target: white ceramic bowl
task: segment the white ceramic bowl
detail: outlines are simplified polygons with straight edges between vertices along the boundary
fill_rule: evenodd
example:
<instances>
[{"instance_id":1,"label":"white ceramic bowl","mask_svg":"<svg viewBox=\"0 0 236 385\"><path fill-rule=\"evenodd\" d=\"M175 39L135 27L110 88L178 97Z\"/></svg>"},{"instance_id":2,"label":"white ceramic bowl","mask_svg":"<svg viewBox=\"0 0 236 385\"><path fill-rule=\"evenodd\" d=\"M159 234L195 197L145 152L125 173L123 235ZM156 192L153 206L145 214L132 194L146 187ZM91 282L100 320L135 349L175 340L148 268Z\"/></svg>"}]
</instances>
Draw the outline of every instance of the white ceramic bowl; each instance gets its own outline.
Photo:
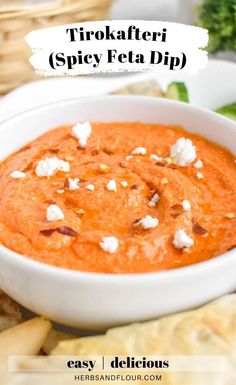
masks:
<instances>
[{"instance_id":1,"label":"white ceramic bowl","mask_svg":"<svg viewBox=\"0 0 236 385\"><path fill-rule=\"evenodd\" d=\"M39 263L11 251L0 245L0 287L13 298L30 310L48 317L53 320L67 325L89 329L103 329L109 326L150 319L162 315L194 307L226 293L236 289L236 248L211 260L190 266L174 270L156 273L121 275L87 273L62 269ZM179 124L189 131L201 134L236 153L236 125L231 121L209 111L197 108L187 104L167 100L143 97L118 96L87 99L70 100L41 107L15 117L5 122L0 125L0 153L2 159L51 128L63 124L86 120L109 121L139 121L152 123Z\"/></svg>"}]
</instances>

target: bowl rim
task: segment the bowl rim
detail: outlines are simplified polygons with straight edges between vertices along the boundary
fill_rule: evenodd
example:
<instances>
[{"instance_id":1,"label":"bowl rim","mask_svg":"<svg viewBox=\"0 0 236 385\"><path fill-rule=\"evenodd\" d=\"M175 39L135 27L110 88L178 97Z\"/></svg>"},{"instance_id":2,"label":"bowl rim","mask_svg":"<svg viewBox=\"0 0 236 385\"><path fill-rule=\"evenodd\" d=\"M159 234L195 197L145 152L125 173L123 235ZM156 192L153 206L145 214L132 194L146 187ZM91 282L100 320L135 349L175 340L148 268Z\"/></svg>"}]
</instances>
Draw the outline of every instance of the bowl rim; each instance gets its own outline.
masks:
<instances>
[{"instance_id":1,"label":"bowl rim","mask_svg":"<svg viewBox=\"0 0 236 385\"><path fill-rule=\"evenodd\" d=\"M236 252L235 248L227 252L204 261L190 265L185 266L178 268L160 271L137 273L111 273L89 272L64 268L52 265L35 260L22 254L17 253L2 245L0 245L0 255L5 254L9 259L9 264L13 263L26 270L35 271L42 274L46 277L47 274L54 277L60 277L67 280L75 282L101 283L107 285L111 283L114 285L119 285L120 283L133 284L142 282L151 284L155 281L162 282L167 282L174 279L180 280L187 276L189 279L191 276L202 275L210 270L217 269L224 267L227 264L231 265L236 262L235 256Z\"/></svg>"},{"instance_id":2,"label":"bowl rim","mask_svg":"<svg viewBox=\"0 0 236 385\"><path fill-rule=\"evenodd\" d=\"M47 274L54 276L60 276L75 282L82 281L98 283L118 285L123 282L130 284L142 281L151 283L156 280L165 282L169 279L181 279L187 275L189 277L196 274L202 274L210 269L218 269L225 265L225 263L230 263L236 262L235 254L236 247L224 253L203 261L194 264L172 269L160 271L137 273L110 273L90 272L71 269L55 266L32 259L26 255L20 254L1 244L0 245L0 254L5 254L9 260L9 264L19 264L19 267L40 273ZM47 110L54 106L56 107L66 103L68 104L77 102L82 103L98 101L101 102L113 99L114 100L144 100L147 102L152 102L170 106L177 105L182 110L194 111L199 113L207 119L210 118L221 123L229 128L236 130L236 124L228 118L222 116L212 111L205 108L196 106L182 102L158 97L153 97L138 95L99 95L101 96L71 98L49 103L35 107L23 112L18 113L0 122L0 135L2 127L8 123L41 110Z\"/></svg>"},{"instance_id":3,"label":"bowl rim","mask_svg":"<svg viewBox=\"0 0 236 385\"><path fill-rule=\"evenodd\" d=\"M158 96L157 97L149 96L127 94L127 95L104 94L104 95L89 96L81 97L75 97L67 98L57 101L53 101L49 103L30 108L30 109L15 114L0 121L0 131L2 126L13 120L23 117L38 111L39 110L46 110L50 109L50 107L79 102L79 103L88 102L114 100L129 100L133 99L138 101L143 99L147 102L151 102L158 103L165 105L175 106L177 105L179 109L184 110L186 109L190 111L193 110L199 113L206 118L210 118L223 124L231 126L231 128L236 129L236 122L229 118L225 116L219 114L212 110L202 107L194 105L193 104Z\"/></svg>"}]
</instances>

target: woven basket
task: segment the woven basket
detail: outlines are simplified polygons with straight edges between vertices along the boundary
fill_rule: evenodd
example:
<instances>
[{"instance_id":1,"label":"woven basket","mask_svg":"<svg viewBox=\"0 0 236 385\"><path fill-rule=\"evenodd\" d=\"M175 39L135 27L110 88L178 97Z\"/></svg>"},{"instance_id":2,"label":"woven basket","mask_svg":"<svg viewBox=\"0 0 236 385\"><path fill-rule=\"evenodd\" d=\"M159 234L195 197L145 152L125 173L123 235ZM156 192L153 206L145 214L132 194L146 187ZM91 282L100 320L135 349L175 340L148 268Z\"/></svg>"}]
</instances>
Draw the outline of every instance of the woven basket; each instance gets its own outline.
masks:
<instances>
[{"instance_id":1,"label":"woven basket","mask_svg":"<svg viewBox=\"0 0 236 385\"><path fill-rule=\"evenodd\" d=\"M30 50L24 40L25 35L32 30L77 22L107 19L112 0L63 0L31 5L26 5L26 2L18 0L10 1L0 0L0 95L8 92L18 86L29 81L39 78L35 73L28 61L28 59L31 54Z\"/></svg>"}]
</instances>

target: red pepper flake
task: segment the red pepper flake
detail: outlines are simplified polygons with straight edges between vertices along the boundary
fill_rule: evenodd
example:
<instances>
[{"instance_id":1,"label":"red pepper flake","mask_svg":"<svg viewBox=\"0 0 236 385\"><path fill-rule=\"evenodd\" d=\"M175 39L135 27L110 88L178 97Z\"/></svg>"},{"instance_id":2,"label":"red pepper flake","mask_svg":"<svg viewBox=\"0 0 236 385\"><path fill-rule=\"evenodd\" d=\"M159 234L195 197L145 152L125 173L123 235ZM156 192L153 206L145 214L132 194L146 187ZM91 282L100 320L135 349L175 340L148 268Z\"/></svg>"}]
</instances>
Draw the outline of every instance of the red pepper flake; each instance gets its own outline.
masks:
<instances>
[{"instance_id":1,"label":"red pepper flake","mask_svg":"<svg viewBox=\"0 0 236 385\"><path fill-rule=\"evenodd\" d=\"M100 152L96 149L93 149L91 152L92 157L93 156L97 156L99 153Z\"/></svg>"},{"instance_id":2,"label":"red pepper flake","mask_svg":"<svg viewBox=\"0 0 236 385\"><path fill-rule=\"evenodd\" d=\"M22 171L24 172L29 171L31 170L33 166L33 162L31 162L26 166L24 167Z\"/></svg>"},{"instance_id":3,"label":"red pepper flake","mask_svg":"<svg viewBox=\"0 0 236 385\"><path fill-rule=\"evenodd\" d=\"M205 230L201 225L198 224L200 223L194 222L193 223L193 231L198 234L203 235L205 235L207 232L206 228Z\"/></svg>"},{"instance_id":4,"label":"red pepper flake","mask_svg":"<svg viewBox=\"0 0 236 385\"><path fill-rule=\"evenodd\" d=\"M87 161L82 163L84 164L82 165L95 164L95 161Z\"/></svg>"},{"instance_id":5,"label":"red pepper flake","mask_svg":"<svg viewBox=\"0 0 236 385\"><path fill-rule=\"evenodd\" d=\"M134 228L135 227L139 225L142 218L137 218L139 219L134 220L131 224Z\"/></svg>"},{"instance_id":6,"label":"red pepper flake","mask_svg":"<svg viewBox=\"0 0 236 385\"><path fill-rule=\"evenodd\" d=\"M48 237L52 235L56 230L57 229L43 229L45 230L41 230L40 233L45 236Z\"/></svg>"},{"instance_id":7,"label":"red pepper flake","mask_svg":"<svg viewBox=\"0 0 236 385\"><path fill-rule=\"evenodd\" d=\"M108 155L112 155L115 153L110 150L105 148L104 147L103 152Z\"/></svg>"},{"instance_id":8,"label":"red pepper flake","mask_svg":"<svg viewBox=\"0 0 236 385\"><path fill-rule=\"evenodd\" d=\"M172 164L167 164L167 167L175 170L178 168L177 165L170 163Z\"/></svg>"},{"instance_id":9,"label":"red pepper flake","mask_svg":"<svg viewBox=\"0 0 236 385\"><path fill-rule=\"evenodd\" d=\"M69 178L66 178L64 184L64 188L69 189L70 184L69 183Z\"/></svg>"},{"instance_id":10,"label":"red pepper flake","mask_svg":"<svg viewBox=\"0 0 236 385\"><path fill-rule=\"evenodd\" d=\"M56 202L54 200L50 199L45 201L47 202L46 203L51 205L52 204L56 204Z\"/></svg>"},{"instance_id":11,"label":"red pepper flake","mask_svg":"<svg viewBox=\"0 0 236 385\"><path fill-rule=\"evenodd\" d=\"M128 163L126 162L121 162L119 163L120 167L125 168L129 167L128 166Z\"/></svg>"},{"instance_id":12,"label":"red pepper flake","mask_svg":"<svg viewBox=\"0 0 236 385\"><path fill-rule=\"evenodd\" d=\"M132 184L130 188L133 190L134 190L138 189L138 185L137 184L133 184L133 186Z\"/></svg>"},{"instance_id":13,"label":"red pepper flake","mask_svg":"<svg viewBox=\"0 0 236 385\"><path fill-rule=\"evenodd\" d=\"M165 163L159 161L154 164L161 167L165 167Z\"/></svg>"},{"instance_id":14,"label":"red pepper flake","mask_svg":"<svg viewBox=\"0 0 236 385\"><path fill-rule=\"evenodd\" d=\"M182 204L176 204L172 206L171 207L171 215L175 218L182 214L183 212L183 208Z\"/></svg>"},{"instance_id":15,"label":"red pepper flake","mask_svg":"<svg viewBox=\"0 0 236 385\"><path fill-rule=\"evenodd\" d=\"M81 151L85 151L86 149L87 148L80 146L75 147L77 148L77 150Z\"/></svg>"},{"instance_id":16,"label":"red pepper flake","mask_svg":"<svg viewBox=\"0 0 236 385\"><path fill-rule=\"evenodd\" d=\"M55 153L55 154L59 152L59 149L55 148L56 149L49 149L50 154L51 153Z\"/></svg>"},{"instance_id":17,"label":"red pepper flake","mask_svg":"<svg viewBox=\"0 0 236 385\"><path fill-rule=\"evenodd\" d=\"M78 233L71 228L66 226L61 226L56 229L60 234L67 235L72 237L76 237Z\"/></svg>"},{"instance_id":18,"label":"red pepper flake","mask_svg":"<svg viewBox=\"0 0 236 385\"><path fill-rule=\"evenodd\" d=\"M142 218L138 218L131 223L131 227L135 235L142 234L143 234L144 230L142 226L141 227L141 222Z\"/></svg>"}]
</instances>

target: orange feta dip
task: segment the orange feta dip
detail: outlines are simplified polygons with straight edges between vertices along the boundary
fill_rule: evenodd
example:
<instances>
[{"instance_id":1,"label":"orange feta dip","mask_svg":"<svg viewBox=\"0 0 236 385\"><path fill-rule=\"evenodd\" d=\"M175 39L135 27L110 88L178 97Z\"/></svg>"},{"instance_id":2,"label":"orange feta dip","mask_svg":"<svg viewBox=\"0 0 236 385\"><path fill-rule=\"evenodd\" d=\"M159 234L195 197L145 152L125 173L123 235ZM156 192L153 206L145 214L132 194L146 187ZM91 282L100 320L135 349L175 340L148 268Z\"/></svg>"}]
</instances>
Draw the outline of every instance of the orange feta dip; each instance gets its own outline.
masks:
<instances>
[{"instance_id":1,"label":"orange feta dip","mask_svg":"<svg viewBox=\"0 0 236 385\"><path fill-rule=\"evenodd\" d=\"M43 263L65 268L89 272L110 273L136 273L160 271L198 263L224 253L236 245L236 166L234 156L224 149L200 136L186 132L180 127L138 123L116 122L110 123L89 122L73 126L69 125L56 128L35 140L2 162L0 166L0 242L11 250Z\"/></svg>"}]
</instances>

